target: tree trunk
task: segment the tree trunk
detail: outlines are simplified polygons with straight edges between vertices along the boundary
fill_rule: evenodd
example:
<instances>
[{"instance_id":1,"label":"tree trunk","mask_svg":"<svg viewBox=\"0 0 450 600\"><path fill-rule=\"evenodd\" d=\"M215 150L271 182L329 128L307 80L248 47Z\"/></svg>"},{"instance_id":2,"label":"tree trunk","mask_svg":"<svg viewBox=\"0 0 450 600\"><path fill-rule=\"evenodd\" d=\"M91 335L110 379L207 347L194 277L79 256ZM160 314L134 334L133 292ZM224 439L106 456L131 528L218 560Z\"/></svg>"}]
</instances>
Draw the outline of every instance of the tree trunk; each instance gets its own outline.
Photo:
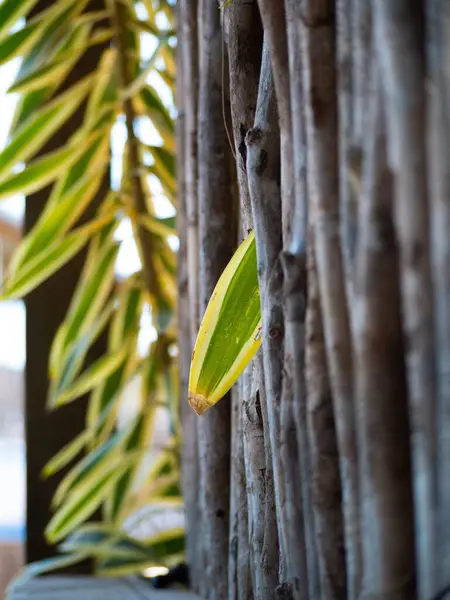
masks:
<instances>
[{"instance_id":1,"label":"tree trunk","mask_svg":"<svg viewBox=\"0 0 450 600\"><path fill-rule=\"evenodd\" d=\"M222 64L224 53L219 10L214 3L208 0L203 0L200 7L202 16L200 32L198 126L198 176L199 238L199 290L200 308L203 313L219 278L235 249L236 231L233 197L234 193L232 162L223 117L222 105L227 101L228 89L222 87L223 75L226 66ZM230 394L201 418L199 432L199 450L201 481L202 536L205 548L207 590L204 596L209 600L226 600L228 596L228 571L226 567L228 559L230 461L231 438L230 433L231 425Z\"/></svg>"},{"instance_id":2,"label":"tree trunk","mask_svg":"<svg viewBox=\"0 0 450 600\"><path fill-rule=\"evenodd\" d=\"M186 504L201 507L194 520L188 516L188 552L193 556L192 539L198 539L193 568L204 598L318 600L429 600L447 585L450 569L449 405L450 401L450 244L450 171L448 165L450 125L450 83L447 65L449 7L441 0L336 0L234 0L222 3L212 0L180 0L185 16L182 38L186 120L184 150L178 150L186 178L186 216L180 215L181 239L180 264L189 263L190 345L198 331L198 322L237 241L233 217L239 217L239 241L255 229L262 324L262 347L231 393L198 420L200 485L187 493ZM239 191L239 215L233 215L236 187ZM202 520L201 536L191 534ZM188 473L192 455L185 449ZM196 68L200 73L197 105ZM193 143L198 130L198 155Z\"/></svg>"}]
</instances>

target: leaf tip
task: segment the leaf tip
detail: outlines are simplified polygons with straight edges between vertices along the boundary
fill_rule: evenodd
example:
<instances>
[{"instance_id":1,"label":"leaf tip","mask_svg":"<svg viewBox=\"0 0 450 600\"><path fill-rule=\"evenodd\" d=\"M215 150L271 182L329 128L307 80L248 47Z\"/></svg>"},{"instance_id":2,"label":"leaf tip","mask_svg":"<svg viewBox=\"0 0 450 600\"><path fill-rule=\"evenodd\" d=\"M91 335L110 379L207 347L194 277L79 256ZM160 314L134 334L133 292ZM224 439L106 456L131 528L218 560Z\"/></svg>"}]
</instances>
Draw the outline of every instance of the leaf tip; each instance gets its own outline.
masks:
<instances>
[{"instance_id":1,"label":"leaf tip","mask_svg":"<svg viewBox=\"0 0 450 600\"><path fill-rule=\"evenodd\" d=\"M194 393L189 391L189 404L196 414L200 416L208 409L211 405L207 398L201 394Z\"/></svg>"}]
</instances>

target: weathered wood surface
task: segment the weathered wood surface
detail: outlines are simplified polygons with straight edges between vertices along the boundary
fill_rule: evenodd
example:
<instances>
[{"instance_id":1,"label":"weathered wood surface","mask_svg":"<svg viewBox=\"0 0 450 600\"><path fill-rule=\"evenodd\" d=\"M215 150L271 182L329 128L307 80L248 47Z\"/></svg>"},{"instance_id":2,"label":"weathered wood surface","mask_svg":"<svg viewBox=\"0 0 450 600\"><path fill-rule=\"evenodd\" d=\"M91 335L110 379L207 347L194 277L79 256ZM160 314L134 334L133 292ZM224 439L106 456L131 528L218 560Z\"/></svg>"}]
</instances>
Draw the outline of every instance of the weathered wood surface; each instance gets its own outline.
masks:
<instances>
[{"instance_id":1,"label":"weathered wood surface","mask_svg":"<svg viewBox=\"0 0 450 600\"><path fill-rule=\"evenodd\" d=\"M105 579L81 576L52 576L48 577L35 578L23 584L13 586L6 596L6 600L133 600L201 600L196 596L188 592L173 590L154 590L147 582L134 578Z\"/></svg>"}]
</instances>

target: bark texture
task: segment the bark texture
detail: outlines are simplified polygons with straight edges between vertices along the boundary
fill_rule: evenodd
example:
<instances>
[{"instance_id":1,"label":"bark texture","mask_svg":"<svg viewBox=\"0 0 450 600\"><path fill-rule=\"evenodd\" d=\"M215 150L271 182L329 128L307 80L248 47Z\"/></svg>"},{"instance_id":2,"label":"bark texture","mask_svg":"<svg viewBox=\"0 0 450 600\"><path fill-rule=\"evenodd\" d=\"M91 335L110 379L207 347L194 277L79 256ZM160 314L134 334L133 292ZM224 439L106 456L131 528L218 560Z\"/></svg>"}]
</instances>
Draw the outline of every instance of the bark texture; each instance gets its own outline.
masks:
<instances>
[{"instance_id":1,"label":"bark texture","mask_svg":"<svg viewBox=\"0 0 450 600\"><path fill-rule=\"evenodd\" d=\"M450 367L450 78L448 66L450 7L442 0L234 0L222 4L209 0L179 0L185 15L180 39L183 70L184 142L178 144L180 195L185 188L185 204L180 198L180 312L186 312L187 295L183 272L187 264L191 346L210 295L237 242L255 228L263 343L257 357L247 366L233 392L197 421L200 475L186 492L189 559L203 598L318 600L425 600L442 598L450 579ZM190 473L193 451L185 446L185 473ZM186 358L188 343L180 340L180 350ZM239 235L234 227L234 216L240 223Z\"/></svg>"},{"instance_id":2,"label":"bark texture","mask_svg":"<svg viewBox=\"0 0 450 600\"><path fill-rule=\"evenodd\" d=\"M433 299L431 281L429 243L429 212L427 198L426 123L424 78L425 68L423 14L420 2L393 1L374 3L375 44L377 49L386 101L389 161L395 177L395 224L400 247L401 282L404 310L404 328L407 341L407 358L412 436L416 517L416 525L421 534L417 539L420 597L425 598L433 593L434 569L437 561L434 555L436 549L435 528L432 515L434 506L435 426L434 331L432 307Z\"/></svg>"},{"instance_id":3,"label":"bark texture","mask_svg":"<svg viewBox=\"0 0 450 600\"><path fill-rule=\"evenodd\" d=\"M323 314L325 338L334 405L334 412L338 440L342 483L347 565L348 595L350 599L356 598L360 590L362 572L359 511L357 454L354 409L352 351L349 314L348 310L342 253L339 232L339 194L336 81L335 68L335 18L332 1L317 3L306 1L302 24L302 41L305 59L303 74L306 112L308 159L308 185L311 207L311 218L314 224L314 235L319 284Z\"/></svg>"},{"instance_id":4,"label":"bark texture","mask_svg":"<svg viewBox=\"0 0 450 600\"><path fill-rule=\"evenodd\" d=\"M234 189L231 157L223 119L222 104L229 91L222 88L222 68L223 52L220 14L213 2L203 0L200 35L198 123L198 176L199 238L199 290L200 306L203 313L219 278L232 255L235 246L236 232L233 198ZM226 567L228 556L231 425L231 404L229 393L226 398L202 417L199 423L199 454L201 475L200 486L202 495L200 502L202 513L202 534L205 551L206 568L205 579L207 586L204 595L209 600L226 600L228 596L228 571Z\"/></svg>"}]
</instances>

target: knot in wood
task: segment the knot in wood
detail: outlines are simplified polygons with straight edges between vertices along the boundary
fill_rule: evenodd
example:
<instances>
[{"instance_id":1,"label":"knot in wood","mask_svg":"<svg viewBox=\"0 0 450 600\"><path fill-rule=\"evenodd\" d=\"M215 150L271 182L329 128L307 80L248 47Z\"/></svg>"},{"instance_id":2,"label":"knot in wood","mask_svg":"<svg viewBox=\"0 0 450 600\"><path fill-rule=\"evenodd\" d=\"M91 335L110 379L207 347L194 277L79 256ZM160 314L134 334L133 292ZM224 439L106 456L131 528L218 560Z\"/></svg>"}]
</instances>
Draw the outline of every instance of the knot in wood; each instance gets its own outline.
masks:
<instances>
[{"instance_id":1,"label":"knot in wood","mask_svg":"<svg viewBox=\"0 0 450 600\"><path fill-rule=\"evenodd\" d=\"M262 131L260 128L256 127L254 128L249 130L246 135L245 137L245 141L247 146L250 146L257 143L261 140L262 136Z\"/></svg>"}]
</instances>

